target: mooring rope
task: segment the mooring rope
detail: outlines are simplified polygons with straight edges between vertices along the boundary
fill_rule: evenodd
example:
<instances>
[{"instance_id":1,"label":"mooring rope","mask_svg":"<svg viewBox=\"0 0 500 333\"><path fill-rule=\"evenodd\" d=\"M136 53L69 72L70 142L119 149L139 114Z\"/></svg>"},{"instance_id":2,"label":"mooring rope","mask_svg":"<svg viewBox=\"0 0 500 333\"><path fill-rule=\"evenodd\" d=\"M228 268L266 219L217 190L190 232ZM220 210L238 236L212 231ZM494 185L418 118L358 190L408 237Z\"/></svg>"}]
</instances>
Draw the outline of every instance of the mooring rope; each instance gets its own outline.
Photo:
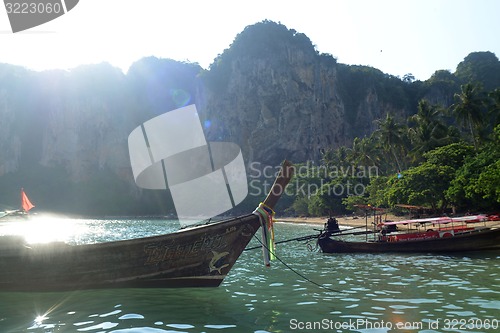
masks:
<instances>
[{"instance_id":1,"label":"mooring rope","mask_svg":"<svg viewBox=\"0 0 500 333\"><path fill-rule=\"evenodd\" d=\"M319 234L315 234L313 235L303 236L295 238L285 240L281 241L275 242L275 245L289 242L294 241L308 241L312 239L316 239L319 238ZM244 251L247 251L256 249L261 248L260 244L259 246L249 247L245 248Z\"/></svg>"},{"instance_id":2,"label":"mooring rope","mask_svg":"<svg viewBox=\"0 0 500 333\"><path fill-rule=\"evenodd\" d=\"M267 251L271 252L275 258L287 268L294 273L308 282L318 287L329 291L338 293L342 293L342 291L337 290L327 287L316 282L310 279L287 264L280 258L270 249L269 249L267 245L262 242L258 237L254 235L254 236L262 246L263 247L267 249Z\"/></svg>"}]
</instances>

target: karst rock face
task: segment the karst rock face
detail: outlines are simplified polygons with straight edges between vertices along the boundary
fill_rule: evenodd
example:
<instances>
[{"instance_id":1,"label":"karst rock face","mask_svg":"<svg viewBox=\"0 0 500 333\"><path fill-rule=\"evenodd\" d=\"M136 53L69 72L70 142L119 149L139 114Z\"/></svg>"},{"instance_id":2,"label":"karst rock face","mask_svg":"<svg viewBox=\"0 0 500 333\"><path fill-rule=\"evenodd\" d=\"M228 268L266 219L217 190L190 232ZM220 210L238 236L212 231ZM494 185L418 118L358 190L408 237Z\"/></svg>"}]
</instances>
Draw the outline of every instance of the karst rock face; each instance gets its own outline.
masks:
<instances>
[{"instance_id":1,"label":"karst rock face","mask_svg":"<svg viewBox=\"0 0 500 333\"><path fill-rule=\"evenodd\" d=\"M408 111L405 105L397 105L379 92L389 90L385 85L383 73L375 69L363 67L359 69L340 64L330 55L318 53L307 36L274 22L263 22L246 28L206 71L195 64L151 57L140 59L125 73L108 64L86 65L67 71L35 72L3 63L0 73L0 120L2 127L0 134L0 176L31 167L60 168L72 182L86 181L104 169L134 186L128 158L127 137L131 130L145 121L158 115L188 104L196 104L208 141L233 141L240 146L246 163L256 162L276 166L285 158L298 162L319 161L324 150L346 145L355 137L369 135L375 128L374 121L389 112L403 118Z\"/></svg>"},{"instance_id":2,"label":"karst rock face","mask_svg":"<svg viewBox=\"0 0 500 333\"><path fill-rule=\"evenodd\" d=\"M379 98L374 78L367 79L362 75L363 80L351 82L349 86L345 85L338 69L343 69L346 76L353 80L347 66L340 67L331 55L319 54L306 36L273 22L264 22L257 25L248 27L237 37L231 47L216 59L207 75L201 75L197 98L209 140L222 140L236 142L241 146L247 161L275 165L286 158L296 161L320 161L323 150L348 144L355 137L369 135L374 129L374 120L389 112L402 115L408 111Z\"/></svg>"},{"instance_id":3,"label":"karst rock face","mask_svg":"<svg viewBox=\"0 0 500 333\"><path fill-rule=\"evenodd\" d=\"M337 90L336 68L322 63L320 58L313 52L287 48L292 46L284 45L280 59L271 60L247 58L235 60L230 66L231 70L225 90L213 92L205 90L206 103L202 108L202 115L206 124L207 137L211 140L224 140L238 143L246 154L247 160L271 164L276 164L286 158L296 161L317 160L322 149L345 143L346 136L344 122L344 107Z\"/></svg>"},{"instance_id":4,"label":"karst rock face","mask_svg":"<svg viewBox=\"0 0 500 333\"><path fill-rule=\"evenodd\" d=\"M34 72L9 65L2 65L0 71L5 75L0 78L0 147L0 176L18 172L30 172L34 177L38 174L42 177L44 168L58 168L73 181L87 180L102 169L113 170L118 174L129 176L129 172L124 171L128 162L126 143L128 132L134 124L130 106L130 99L125 87L125 75L109 65L90 66L69 72L63 71Z\"/></svg>"},{"instance_id":5,"label":"karst rock face","mask_svg":"<svg viewBox=\"0 0 500 333\"><path fill-rule=\"evenodd\" d=\"M227 49L215 59L207 70L197 64L150 57L140 59L125 73L109 64L84 65L73 69L37 72L17 66L0 63L0 184L4 190L0 195L0 201L16 204L17 196L13 195L20 187L30 188L48 201L42 204L55 208L76 203L83 212L102 203L102 211L108 210L105 200L124 199L114 205L119 212L145 194L134 184L126 140L133 129L153 117L189 104L196 104L207 140L232 142L240 145L247 168L253 163L276 168L285 158L297 163L320 162L324 151L350 145L354 138L368 136L376 130L377 119L383 119L388 112L402 124L410 115L416 113L418 101L422 99L449 107L462 82L472 77L482 78L500 71L500 63L494 54L482 53L469 55L454 73L438 70L428 81L406 81L367 66L346 65L338 62L332 55L319 53L307 36L274 22L261 22L244 29ZM500 85L497 75L490 75L488 88ZM88 204L81 209L81 200L87 200Z\"/></svg>"}]
</instances>

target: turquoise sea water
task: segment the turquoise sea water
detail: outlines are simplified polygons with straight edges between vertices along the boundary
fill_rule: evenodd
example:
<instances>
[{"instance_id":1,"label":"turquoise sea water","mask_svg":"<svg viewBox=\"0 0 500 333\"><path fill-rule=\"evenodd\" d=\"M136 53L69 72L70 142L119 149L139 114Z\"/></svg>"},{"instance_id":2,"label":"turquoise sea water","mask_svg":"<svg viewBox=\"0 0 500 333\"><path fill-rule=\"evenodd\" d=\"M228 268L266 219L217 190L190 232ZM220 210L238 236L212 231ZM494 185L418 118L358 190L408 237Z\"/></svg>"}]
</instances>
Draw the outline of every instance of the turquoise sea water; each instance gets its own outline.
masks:
<instances>
[{"instance_id":1,"label":"turquoise sea water","mask_svg":"<svg viewBox=\"0 0 500 333\"><path fill-rule=\"evenodd\" d=\"M312 251L302 242L294 242L277 245L277 254L284 264L275 260L269 268L264 267L261 250L245 251L219 288L201 289L136 289L94 290L53 293L0 293L0 333L23 332L159 333L174 332L357 332L369 333L390 332L500 332L500 252L467 253L448 255L416 254L412 255L328 254ZM26 224L10 223L0 224L0 235L21 233L33 241L46 241L55 239L72 243L95 242L144 236L169 232L177 228L176 224L158 220L49 220L34 225L35 221ZM314 226L276 223L276 241L317 233ZM259 245L255 239L250 245Z\"/></svg>"}]
</instances>

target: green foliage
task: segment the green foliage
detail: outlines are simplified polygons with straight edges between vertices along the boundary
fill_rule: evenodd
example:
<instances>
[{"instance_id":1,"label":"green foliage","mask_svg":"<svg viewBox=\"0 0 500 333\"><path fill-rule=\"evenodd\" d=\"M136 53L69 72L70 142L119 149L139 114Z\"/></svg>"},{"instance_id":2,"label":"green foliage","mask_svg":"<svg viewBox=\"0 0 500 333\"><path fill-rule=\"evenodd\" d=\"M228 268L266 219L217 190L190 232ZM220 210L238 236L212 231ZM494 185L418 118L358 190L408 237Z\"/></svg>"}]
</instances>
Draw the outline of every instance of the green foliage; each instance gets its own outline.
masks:
<instances>
[{"instance_id":1,"label":"green foliage","mask_svg":"<svg viewBox=\"0 0 500 333\"><path fill-rule=\"evenodd\" d=\"M339 176L331 179L327 182L323 183L317 192L312 196L312 200L309 206L309 212L312 214L326 215L333 214L342 214L352 210L350 207L346 209L344 202L346 199L348 203L354 202L355 198L361 198L365 197L366 189L370 179L369 175L365 174L356 176L352 174L349 176Z\"/></svg>"},{"instance_id":2,"label":"green foliage","mask_svg":"<svg viewBox=\"0 0 500 333\"><path fill-rule=\"evenodd\" d=\"M412 73L408 73L403 76L402 81L406 83L411 83L415 81L415 78L413 74Z\"/></svg>"},{"instance_id":3,"label":"green foliage","mask_svg":"<svg viewBox=\"0 0 500 333\"><path fill-rule=\"evenodd\" d=\"M377 206L394 207L394 205L403 203L408 204L431 207L435 209L445 209L449 204L449 196L446 194L454 178L457 171L461 168L465 161L469 156L473 156L473 148L462 143L454 143L446 146L439 147L424 154L424 162L408 169L401 173L401 178L396 175L388 177L382 177L372 178L370 183L367 187L369 202Z\"/></svg>"},{"instance_id":4,"label":"green foliage","mask_svg":"<svg viewBox=\"0 0 500 333\"><path fill-rule=\"evenodd\" d=\"M488 102L487 100L488 116L488 123L492 125L494 127L500 124L500 88L496 88L496 89L492 91L488 94L489 100Z\"/></svg>"},{"instance_id":5,"label":"green foliage","mask_svg":"<svg viewBox=\"0 0 500 333\"><path fill-rule=\"evenodd\" d=\"M485 167L483 171L479 175L477 183L477 188L480 189L479 193L482 194L482 198L488 202L492 202L492 206L494 204L498 205L500 202L500 159Z\"/></svg>"},{"instance_id":6,"label":"green foliage","mask_svg":"<svg viewBox=\"0 0 500 333\"><path fill-rule=\"evenodd\" d=\"M369 204L367 198L368 197L352 195L342 199L342 204L345 206L347 210L351 211L355 211L356 209L356 205L364 205Z\"/></svg>"},{"instance_id":7,"label":"green foliage","mask_svg":"<svg viewBox=\"0 0 500 333\"><path fill-rule=\"evenodd\" d=\"M366 186L367 202L377 207L389 207L389 202L388 204L386 193L387 189L391 187L392 183L397 179L392 177L385 176L376 177L370 178L370 183Z\"/></svg>"},{"instance_id":8,"label":"green foliage","mask_svg":"<svg viewBox=\"0 0 500 333\"><path fill-rule=\"evenodd\" d=\"M437 148L424 154L424 156L427 162L434 165L440 165L450 167L455 171L459 169L463 165L466 158L473 155L473 147L465 144L463 143L452 143L452 144Z\"/></svg>"},{"instance_id":9,"label":"green foliage","mask_svg":"<svg viewBox=\"0 0 500 333\"><path fill-rule=\"evenodd\" d=\"M446 209L451 202L456 205L462 202L461 209L465 199L470 205L472 197L480 192L484 203L484 198L496 198L497 192L496 187L485 184L496 184L496 177L497 166L485 161L471 167L475 170L484 169L484 173L476 175L477 180L471 184L470 172L465 172L460 183L455 180L455 175L460 173L465 161L475 156L473 147L459 140L459 134L450 127L445 126L445 112L443 108L424 100L419 103L417 114L410 118L408 125L399 123L388 113L384 119L377 122L378 128L369 138L355 139L351 148L341 147L336 150L328 150L324 156L324 163L331 168L335 165L345 166L350 165L366 166L374 165L385 175L393 175L388 177L371 177L364 196L343 198L343 203L351 209L356 199L379 206L392 206L402 203L431 207L435 209ZM483 99L485 95L477 95L467 94L466 102L456 107L464 109L465 119L471 119L468 113L470 109L469 105L487 105ZM337 203L328 201L329 197L320 192L314 204L316 211L324 211L327 206L334 207ZM402 179L395 175L397 170L404 170ZM476 200L472 200L476 207L486 207ZM474 126L481 127L481 123L477 122ZM495 156L490 150L489 157ZM489 207L493 206L490 199Z\"/></svg>"},{"instance_id":10,"label":"green foliage","mask_svg":"<svg viewBox=\"0 0 500 333\"><path fill-rule=\"evenodd\" d=\"M445 110L437 105L432 105L426 100L421 100L418 105L418 109L416 114L409 118L408 126L409 125L408 131L409 139L412 145L411 152L413 158L413 162L421 162L421 158L424 153L433 149L451 142L457 140L457 139L451 130L445 126L443 117L444 117Z\"/></svg>"},{"instance_id":11,"label":"green foliage","mask_svg":"<svg viewBox=\"0 0 500 333\"><path fill-rule=\"evenodd\" d=\"M378 128L373 134L373 137L377 139L381 147L387 155L388 160L392 161L393 167L391 171L396 172L402 169L403 163L399 157L405 154L404 143L405 138L404 136L406 132L404 126L396 121L396 119L389 113L387 113L385 119L376 121Z\"/></svg>"},{"instance_id":12,"label":"green foliage","mask_svg":"<svg viewBox=\"0 0 500 333\"><path fill-rule=\"evenodd\" d=\"M482 92L478 86L467 84L462 86L462 92L456 95L457 103L452 106L451 119L443 107L421 100L418 105L417 113L409 119L408 125L400 123L388 112L385 118L377 121L378 129L369 137L353 140L352 148L342 147L324 152L324 162L326 166L355 164L366 167L372 165L377 167L383 177L370 177L370 183L366 189L368 202L375 205L391 207L399 203L427 206L442 210L452 205L462 210L477 209L486 210L498 206L498 166L500 141L498 128L493 132L492 125L498 122L499 97L498 88L488 94ZM454 126L446 126L447 122L465 124L470 131L460 133ZM449 72L436 73L435 80L439 77L450 77ZM397 170L404 170L402 179L395 176ZM344 204L351 206L352 199L344 199ZM473 142L475 147L471 146L466 142Z\"/></svg>"},{"instance_id":13,"label":"green foliage","mask_svg":"<svg viewBox=\"0 0 500 333\"><path fill-rule=\"evenodd\" d=\"M500 141L499 139L500 125L495 128L494 136L491 143L484 145L478 153L474 155L470 155L466 158L464 164L456 171L456 176L452 181L450 186L447 190L446 194L450 201L460 209L464 210L472 208L489 210L494 208L500 206L500 198L498 195L500 180L499 164L500 156Z\"/></svg>"},{"instance_id":14,"label":"green foliage","mask_svg":"<svg viewBox=\"0 0 500 333\"><path fill-rule=\"evenodd\" d=\"M298 49L314 52L314 48L309 38L304 33L298 33L292 29L288 29L285 25L267 20L246 27L241 33L237 35L231 46L232 56L235 57L245 56L243 57L260 58L267 57L279 54L283 47L291 44L297 46ZM225 54L220 57L225 58Z\"/></svg>"},{"instance_id":15,"label":"green foliage","mask_svg":"<svg viewBox=\"0 0 500 333\"><path fill-rule=\"evenodd\" d=\"M458 64L455 75L461 82L462 84L469 83L475 84L480 83L487 90L497 89L500 85L500 62L494 53L490 52L472 52L464 58L462 62Z\"/></svg>"},{"instance_id":16,"label":"green foliage","mask_svg":"<svg viewBox=\"0 0 500 333\"><path fill-rule=\"evenodd\" d=\"M477 149L479 139L476 135L484 122L485 118L486 108L485 110L486 101L480 87L472 84L466 84L461 86L461 92L456 94L455 95L456 103L451 106L451 109L458 123L468 128L470 132L470 136L475 147Z\"/></svg>"},{"instance_id":17,"label":"green foliage","mask_svg":"<svg viewBox=\"0 0 500 333\"><path fill-rule=\"evenodd\" d=\"M386 191L387 201L390 206L403 203L414 205L427 206L434 209L439 208L443 209L448 205L444 194L454 176L454 171L450 166L431 164L433 163L425 162L418 166L406 170L401 178L396 178L392 179L392 186Z\"/></svg>"},{"instance_id":18,"label":"green foliage","mask_svg":"<svg viewBox=\"0 0 500 333\"><path fill-rule=\"evenodd\" d=\"M210 70L203 73L202 78L206 85L214 92L221 94L226 90L231 78L234 64L237 63L242 66L249 58L253 61L261 59L265 59L267 63L273 66L279 66L284 62L283 56L288 55L288 48L293 48L295 52L299 52L310 53L316 57L317 53L309 38L304 34L288 28L283 24L265 20L256 24L247 26L242 32L237 35L230 47L217 57L210 66ZM324 57L330 63L333 58Z\"/></svg>"},{"instance_id":19,"label":"green foliage","mask_svg":"<svg viewBox=\"0 0 500 333\"><path fill-rule=\"evenodd\" d=\"M437 70L425 83L425 88L427 89L434 88L448 95L453 95L459 88L460 84L460 80L453 74L447 70Z\"/></svg>"},{"instance_id":20,"label":"green foliage","mask_svg":"<svg viewBox=\"0 0 500 333\"><path fill-rule=\"evenodd\" d=\"M329 82L337 85L341 103L345 106L346 132L353 131L343 139L357 136L349 146L327 148L320 168L328 171L324 174L301 177L293 186L294 195L279 202L291 206L298 214L327 214L331 210L338 214L346 210L343 203L350 209L358 200L380 206L389 206L397 202L445 206L450 201L461 209L498 206L499 138L492 135L492 128L500 122L500 62L492 52L472 52L459 65L455 73L439 69L427 82L416 81L410 73L401 79L367 66L351 66L340 64L330 54L319 54L307 36L278 23L267 20L248 27L236 37L231 46L216 58L208 71L203 71L199 65L152 57L142 59L132 65L126 75L108 64L82 66L70 71L50 71L38 73L16 66L0 64L0 107L6 108L16 120L5 131L20 133L18 171L0 176L0 202L7 202L13 194L17 205L17 193L20 187L27 186L30 194L39 205L48 209L89 214L143 214L168 213L171 207L169 195L145 190L135 198L121 175L122 170L110 170L96 163L94 171L83 181L75 182L67 171L69 165L45 167L40 166L41 155L47 142L42 141L49 127L39 126L52 116L53 109L90 127L95 126L89 119L99 118L99 127L111 120L126 129L156 115L194 101L200 78L215 95L224 93L232 78L235 65L243 74L254 70L255 60L288 71L283 65L291 53L298 52L308 55L318 64L336 69L337 76ZM365 110L363 102L374 107L369 117L381 117L378 121L360 129ZM94 149L98 139L77 135L78 139L90 143L85 149ZM244 207L256 208L255 196L245 201ZM359 173L372 167L377 170L376 175ZM476 143L477 152L472 153L471 147L463 142ZM367 187L363 194L356 195L355 188ZM401 169L404 177L399 179L394 174ZM457 124L468 128L460 133ZM2 154L13 148L3 146ZM317 93L318 104L325 101ZM455 105L446 112L455 97ZM85 152L86 157L96 156ZM372 96L376 102L367 101ZM94 133L106 133L105 129ZM413 114L409 122L404 121ZM70 162L78 165L78 160Z\"/></svg>"},{"instance_id":21,"label":"green foliage","mask_svg":"<svg viewBox=\"0 0 500 333\"><path fill-rule=\"evenodd\" d=\"M376 93L380 102L390 105L400 110L407 110L411 108L412 100L411 85L393 76L385 74L379 70L368 66L362 66L338 64L337 69L339 80L339 90L346 109L347 122L352 128L356 128L356 121L358 118L359 107L369 93Z\"/></svg>"},{"instance_id":22,"label":"green foliage","mask_svg":"<svg viewBox=\"0 0 500 333\"><path fill-rule=\"evenodd\" d=\"M320 215L341 214L347 212L341 201L350 196L363 196L370 177L370 173L375 171L345 164L338 165L330 162L329 164L316 165L312 163L302 164L298 164L296 167L297 172L290 184L290 193L295 193L295 200L289 210L298 215Z\"/></svg>"},{"instance_id":23,"label":"green foliage","mask_svg":"<svg viewBox=\"0 0 500 333\"><path fill-rule=\"evenodd\" d=\"M296 215L301 216L309 216L309 198L308 198L304 196L296 196L295 200L288 211L294 211Z\"/></svg>"}]
</instances>

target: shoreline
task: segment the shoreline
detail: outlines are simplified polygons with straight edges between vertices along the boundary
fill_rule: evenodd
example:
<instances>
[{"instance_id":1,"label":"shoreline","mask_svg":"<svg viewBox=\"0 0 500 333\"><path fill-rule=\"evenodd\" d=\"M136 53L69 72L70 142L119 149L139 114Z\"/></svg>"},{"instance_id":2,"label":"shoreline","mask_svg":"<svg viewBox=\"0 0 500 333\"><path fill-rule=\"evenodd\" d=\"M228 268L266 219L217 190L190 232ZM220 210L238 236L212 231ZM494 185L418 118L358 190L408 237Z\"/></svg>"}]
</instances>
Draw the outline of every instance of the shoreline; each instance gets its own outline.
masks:
<instances>
[{"instance_id":1,"label":"shoreline","mask_svg":"<svg viewBox=\"0 0 500 333\"><path fill-rule=\"evenodd\" d=\"M327 221L329 217L327 215L322 217L279 217L275 218L276 222L293 223L302 223L315 225L319 225L323 226ZM336 217L334 216L337 220L340 226L358 227L367 225L371 226L374 220L373 216L369 216L367 221L364 216L356 216ZM398 221L403 220L408 218L401 216L396 216L389 214L381 216L383 220Z\"/></svg>"},{"instance_id":2,"label":"shoreline","mask_svg":"<svg viewBox=\"0 0 500 333\"><path fill-rule=\"evenodd\" d=\"M329 217L327 215L322 217L276 217L275 220L276 222L296 224L309 224L317 226L323 226L327 221ZM373 216L369 216L367 221L364 216L353 216L337 217L333 217L337 219L339 226L354 227L359 227L368 225L369 229L373 226L374 218ZM390 214L382 215L382 220L387 221L401 221L410 219L410 216L397 216ZM488 227L500 227L500 221L486 221L481 223Z\"/></svg>"}]
</instances>

